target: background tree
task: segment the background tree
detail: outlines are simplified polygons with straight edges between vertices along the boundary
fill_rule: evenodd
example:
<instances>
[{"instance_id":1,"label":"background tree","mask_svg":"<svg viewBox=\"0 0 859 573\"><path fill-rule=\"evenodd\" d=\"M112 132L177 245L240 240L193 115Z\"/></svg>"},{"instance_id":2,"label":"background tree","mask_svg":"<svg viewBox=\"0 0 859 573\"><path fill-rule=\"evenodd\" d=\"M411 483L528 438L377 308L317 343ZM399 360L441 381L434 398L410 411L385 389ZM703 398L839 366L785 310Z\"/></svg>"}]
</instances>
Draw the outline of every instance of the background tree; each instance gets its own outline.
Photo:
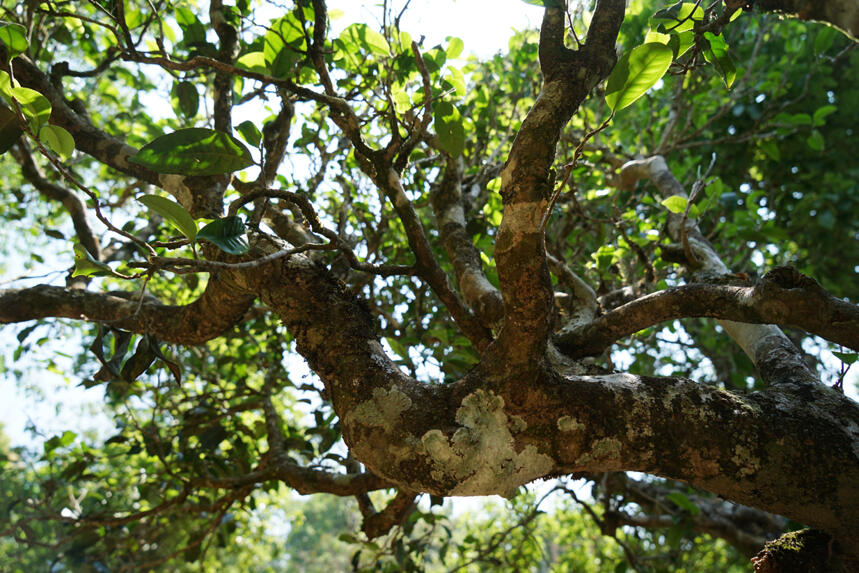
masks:
<instances>
[{"instance_id":1,"label":"background tree","mask_svg":"<svg viewBox=\"0 0 859 573\"><path fill-rule=\"evenodd\" d=\"M813 9L777 2L654 3L599 0L592 6L546 1L541 31L514 35L508 54L459 66L462 39L427 47L400 28L403 7L383 3L379 25L349 24L332 33L324 0L298 1L285 7L214 1L208 4L152 2L3 4L0 139L7 199L0 213L10 225L29 231L28 254L39 268L72 268L63 287L46 283L0 290L0 323L19 323L17 355L52 338L85 339L74 369L88 387L102 386L115 433L102 441L69 430L47 440L39 456L19 450L3 457L4 551L22 564L53 562L91 570L221 565L288 566L313 562L296 531L288 555L278 555L259 518L293 492L354 497L364 534L339 539L358 548L330 554L329 570L348 552L353 567L525 568L577 562L643 571L683 567L682 549L700 548L695 567L727 570L787 528L809 525L800 559L847 571L856 566L859 409L842 391L844 373L859 349L859 309L848 299L856 285L856 163L849 146L855 121L857 24L844 1L822 2ZM554 514L540 517L547 501L522 493L502 519L457 525L436 508L445 496L515 494L535 479L572 475L594 482L589 498L562 479L551 491ZM596 525L615 544L573 551L572 531ZM755 558L758 570L790 570L775 545ZM350 526L348 510L327 525L310 501L304 513L321 530ZM841 29L772 17L770 9L823 20ZM314 375L304 377L293 353L303 356ZM12 240L6 254L23 253L23 242ZM830 343L842 365L833 375ZM700 535L723 540L699 548Z\"/></svg>"}]
</instances>

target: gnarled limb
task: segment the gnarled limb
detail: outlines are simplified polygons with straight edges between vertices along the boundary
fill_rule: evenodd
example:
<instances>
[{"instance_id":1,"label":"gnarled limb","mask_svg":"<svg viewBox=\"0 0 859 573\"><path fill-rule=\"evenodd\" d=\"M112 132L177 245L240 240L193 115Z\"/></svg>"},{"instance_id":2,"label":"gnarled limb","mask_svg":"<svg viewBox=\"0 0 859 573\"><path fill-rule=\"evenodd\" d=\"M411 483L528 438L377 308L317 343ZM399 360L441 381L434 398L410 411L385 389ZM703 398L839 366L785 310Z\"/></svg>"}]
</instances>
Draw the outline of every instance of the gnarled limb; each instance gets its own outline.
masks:
<instances>
[{"instance_id":1,"label":"gnarled limb","mask_svg":"<svg viewBox=\"0 0 859 573\"><path fill-rule=\"evenodd\" d=\"M708 317L747 323L777 324L801 329L852 349L859 350L859 308L828 293L815 281L806 277L796 282L789 278L785 281L782 276L792 277L791 269L783 268L768 273L756 286L737 286L697 283L671 288L639 298L573 330L568 330L555 337L555 344L568 356L575 358L601 353L617 340L660 322L687 317Z\"/></svg>"},{"instance_id":2,"label":"gnarled limb","mask_svg":"<svg viewBox=\"0 0 859 573\"><path fill-rule=\"evenodd\" d=\"M220 335L239 322L254 300L253 295L220 278L211 277L202 295L195 302L182 306L167 305L145 299L141 302L133 298L46 285L42 285L24 289L11 289L0 291L0 325L51 317L61 317L108 323L117 328L140 333L149 333L164 341L189 345L200 344Z\"/></svg>"},{"instance_id":3,"label":"gnarled limb","mask_svg":"<svg viewBox=\"0 0 859 573\"><path fill-rule=\"evenodd\" d=\"M505 310L505 323L499 336L497 352L504 355L509 368L533 369L542 358L553 324L554 298L546 258L542 223L554 186L554 176L551 170L561 130L592 88L610 72L615 60L614 46L625 9L624 0L599 0L585 44L577 51L564 47L565 5L546 8L541 28L539 59L544 81L541 92L522 124L501 174L501 193L504 204L504 213L495 244L495 255Z\"/></svg>"}]
</instances>

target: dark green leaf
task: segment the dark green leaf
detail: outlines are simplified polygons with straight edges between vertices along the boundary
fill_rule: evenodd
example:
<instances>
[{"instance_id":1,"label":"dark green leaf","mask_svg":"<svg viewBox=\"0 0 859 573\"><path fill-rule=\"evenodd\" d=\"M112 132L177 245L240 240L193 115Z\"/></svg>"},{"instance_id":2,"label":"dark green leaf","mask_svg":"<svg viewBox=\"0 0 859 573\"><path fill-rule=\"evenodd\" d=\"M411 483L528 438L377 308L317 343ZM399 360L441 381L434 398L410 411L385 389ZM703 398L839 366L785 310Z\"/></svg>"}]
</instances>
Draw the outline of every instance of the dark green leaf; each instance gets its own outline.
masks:
<instances>
[{"instance_id":1,"label":"dark green leaf","mask_svg":"<svg viewBox=\"0 0 859 573\"><path fill-rule=\"evenodd\" d=\"M809 147L810 148L815 151L822 151L825 145L825 141L823 136L821 132L816 129L814 129L806 140Z\"/></svg>"},{"instance_id":2,"label":"dark green leaf","mask_svg":"<svg viewBox=\"0 0 859 573\"><path fill-rule=\"evenodd\" d=\"M214 244L226 253L234 255L241 255L248 252L249 246L245 237L245 226L241 218L237 216L231 216L213 221L201 229L197 235L197 239L206 239Z\"/></svg>"},{"instance_id":3,"label":"dark green leaf","mask_svg":"<svg viewBox=\"0 0 859 573\"><path fill-rule=\"evenodd\" d=\"M667 495L668 499L680 508L692 515L698 515L700 512L700 508L696 505L684 494L680 492L672 492Z\"/></svg>"},{"instance_id":4,"label":"dark green leaf","mask_svg":"<svg viewBox=\"0 0 859 573\"><path fill-rule=\"evenodd\" d=\"M605 98L606 102L613 111L618 111L630 105L638 99L664 75L672 61L673 53L672 49L664 44L656 42L650 42L636 48L622 56L611 73L607 81Z\"/></svg>"},{"instance_id":5,"label":"dark green leaf","mask_svg":"<svg viewBox=\"0 0 859 573\"><path fill-rule=\"evenodd\" d=\"M133 355L125 362L120 373L120 378L125 381L132 382L145 372L154 361L156 357L156 353L152 347L152 340L148 334L140 338Z\"/></svg>"},{"instance_id":6,"label":"dark green leaf","mask_svg":"<svg viewBox=\"0 0 859 573\"><path fill-rule=\"evenodd\" d=\"M161 173L188 175L213 175L230 173L252 165L253 160L247 148L235 138L225 133L205 128L186 128L159 137L145 146L133 156L129 157L129 161Z\"/></svg>"},{"instance_id":7,"label":"dark green leaf","mask_svg":"<svg viewBox=\"0 0 859 573\"><path fill-rule=\"evenodd\" d=\"M186 237L191 241L194 241L197 235L197 228L196 223L187 210L178 203L170 199L155 195L144 195L136 199L150 210L157 213L166 219Z\"/></svg>"},{"instance_id":8,"label":"dark green leaf","mask_svg":"<svg viewBox=\"0 0 859 573\"><path fill-rule=\"evenodd\" d=\"M834 351L831 353L844 363L849 365L855 363L859 358L859 354L852 353L836 352Z\"/></svg>"},{"instance_id":9,"label":"dark green leaf","mask_svg":"<svg viewBox=\"0 0 859 573\"><path fill-rule=\"evenodd\" d=\"M197 113L199 105L199 94L194 84L187 81L178 81L173 84L172 97L174 109L176 109L186 118L193 118Z\"/></svg>"},{"instance_id":10,"label":"dark green leaf","mask_svg":"<svg viewBox=\"0 0 859 573\"><path fill-rule=\"evenodd\" d=\"M262 137L260 131L252 121L246 120L238 125L236 129L243 138L243 139L254 147L259 147Z\"/></svg>"}]
</instances>

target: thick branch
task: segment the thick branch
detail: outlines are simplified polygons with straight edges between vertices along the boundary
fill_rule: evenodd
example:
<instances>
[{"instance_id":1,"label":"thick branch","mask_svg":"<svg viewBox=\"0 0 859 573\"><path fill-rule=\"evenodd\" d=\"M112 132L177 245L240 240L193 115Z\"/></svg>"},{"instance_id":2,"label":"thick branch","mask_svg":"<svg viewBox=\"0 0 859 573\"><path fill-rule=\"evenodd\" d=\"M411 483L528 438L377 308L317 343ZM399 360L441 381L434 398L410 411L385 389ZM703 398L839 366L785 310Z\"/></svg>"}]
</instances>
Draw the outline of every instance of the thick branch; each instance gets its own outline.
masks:
<instances>
[{"instance_id":1,"label":"thick branch","mask_svg":"<svg viewBox=\"0 0 859 573\"><path fill-rule=\"evenodd\" d=\"M547 264L541 223L555 184L552 166L561 130L593 87L609 73L616 57L614 45L625 10L625 0L599 0L586 45L576 53L563 46L563 9L555 7L546 7L539 48L540 64L544 80L541 92L518 132L502 173L501 195L505 205L504 214L495 245L495 254L505 309L505 324L499 336L497 352L504 355L511 368L533 368L543 355L553 324L554 298Z\"/></svg>"},{"instance_id":2,"label":"thick branch","mask_svg":"<svg viewBox=\"0 0 859 573\"><path fill-rule=\"evenodd\" d=\"M166 305L144 299L143 303L121 296L44 285L23 289L0 290L0 325L52 317L60 317L107 323L118 328L140 333L147 332L164 341L190 345L200 344L220 335L237 323L252 304L254 297L222 279L211 277L203 294L193 303L182 306Z\"/></svg>"},{"instance_id":3,"label":"thick branch","mask_svg":"<svg viewBox=\"0 0 859 573\"><path fill-rule=\"evenodd\" d=\"M667 289L638 299L622 306L577 329L565 332L555 338L556 345L567 355L574 358L599 354L618 340L660 322L689 317L708 317L748 323L773 324L798 328L859 351L859 307L830 295L814 281L806 278L799 284L779 282L779 273L790 273L779 269L766 275L757 286L745 287L697 283Z\"/></svg>"}]
</instances>

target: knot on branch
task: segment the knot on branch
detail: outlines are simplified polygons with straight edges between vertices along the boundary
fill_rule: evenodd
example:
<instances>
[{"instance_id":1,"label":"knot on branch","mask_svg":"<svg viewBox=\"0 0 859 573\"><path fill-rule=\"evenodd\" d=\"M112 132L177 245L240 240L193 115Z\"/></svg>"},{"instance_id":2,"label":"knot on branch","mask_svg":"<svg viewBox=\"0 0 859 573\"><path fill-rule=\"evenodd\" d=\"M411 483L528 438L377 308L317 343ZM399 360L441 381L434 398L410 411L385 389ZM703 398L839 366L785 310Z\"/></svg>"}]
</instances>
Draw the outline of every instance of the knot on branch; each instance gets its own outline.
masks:
<instances>
[{"instance_id":1,"label":"knot on branch","mask_svg":"<svg viewBox=\"0 0 859 573\"><path fill-rule=\"evenodd\" d=\"M761 282L764 287L768 284L785 289L792 289L796 288L803 289L811 288L818 289L822 288L817 281L810 277L799 272L795 267L789 266L781 266L773 269L763 276Z\"/></svg>"}]
</instances>

